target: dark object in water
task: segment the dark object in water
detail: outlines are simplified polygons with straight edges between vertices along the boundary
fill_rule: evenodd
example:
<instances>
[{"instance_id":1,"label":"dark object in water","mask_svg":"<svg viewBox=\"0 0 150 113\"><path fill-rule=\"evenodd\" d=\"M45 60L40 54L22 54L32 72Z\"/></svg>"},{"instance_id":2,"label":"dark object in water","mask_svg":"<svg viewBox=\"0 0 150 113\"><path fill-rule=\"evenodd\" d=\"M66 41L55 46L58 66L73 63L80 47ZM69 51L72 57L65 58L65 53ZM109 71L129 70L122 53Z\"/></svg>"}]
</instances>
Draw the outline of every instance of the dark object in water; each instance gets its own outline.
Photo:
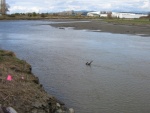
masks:
<instances>
[{"instance_id":1,"label":"dark object in water","mask_svg":"<svg viewBox=\"0 0 150 113\"><path fill-rule=\"evenodd\" d=\"M64 29L66 28L60 27L58 28L60 29Z\"/></svg>"},{"instance_id":2,"label":"dark object in water","mask_svg":"<svg viewBox=\"0 0 150 113\"><path fill-rule=\"evenodd\" d=\"M89 66L90 66L93 61L89 61L91 62L86 62L86 65Z\"/></svg>"}]
</instances>

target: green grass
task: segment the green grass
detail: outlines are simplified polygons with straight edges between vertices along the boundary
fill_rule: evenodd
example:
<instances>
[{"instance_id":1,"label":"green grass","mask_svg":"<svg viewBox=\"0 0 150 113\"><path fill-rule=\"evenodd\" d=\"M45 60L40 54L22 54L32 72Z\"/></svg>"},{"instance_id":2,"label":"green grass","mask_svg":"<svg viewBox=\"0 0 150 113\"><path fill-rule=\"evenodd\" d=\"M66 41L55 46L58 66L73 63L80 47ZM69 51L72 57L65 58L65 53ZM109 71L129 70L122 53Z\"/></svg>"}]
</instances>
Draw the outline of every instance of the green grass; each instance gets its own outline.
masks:
<instances>
[{"instance_id":1,"label":"green grass","mask_svg":"<svg viewBox=\"0 0 150 113\"><path fill-rule=\"evenodd\" d=\"M0 50L0 56L12 56L12 57L16 55L12 52L10 51L8 51Z\"/></svg>"},{"instance_id":2,"label":"green grass","mask_svg":"<svg viewBox=\"0 0 150 113\"><path fill-rule=\"evenodd\" d=\"M105 19L103 20L110 23L121 24L134 25L150 25L150 20L148 19Z\"/></svg>"}]
</instances>

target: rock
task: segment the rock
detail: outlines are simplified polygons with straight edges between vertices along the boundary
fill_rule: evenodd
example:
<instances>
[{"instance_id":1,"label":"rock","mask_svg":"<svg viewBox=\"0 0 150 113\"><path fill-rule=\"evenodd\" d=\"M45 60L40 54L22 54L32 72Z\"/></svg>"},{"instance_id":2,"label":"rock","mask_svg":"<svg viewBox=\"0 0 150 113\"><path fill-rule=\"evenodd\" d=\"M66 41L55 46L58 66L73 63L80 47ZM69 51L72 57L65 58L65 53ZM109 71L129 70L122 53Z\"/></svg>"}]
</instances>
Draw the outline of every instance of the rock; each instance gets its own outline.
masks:
<instances>
[{"instance_id":1,"label":"rock","mask_svg":"<svg viewBox=\"0 0 150 113\"><path fill-rule=\"evenodd\" d=\"M38 110L36 109L34 109L30 112L33 113L38 113Z\"/></svg>"},{"instance_id":2,"label":"rock","mask_svg":"<svg viewBox=\"0 0 150 113\"><path fill-rule=\"evenodd\" d=\"M39 84L39 80L37 76L36 79L33 80L34 83Z\"/></svg>"},{"instance_id":3,"label":"rock","mask_svg":"<svg viewBox=\"0 0 150 113\"><path fill-rule=\"evenodd\" d=\"M40 87L43 88L43 85L41 84L40 83Z\"/></svg>"},{"instance_id":4,"label":"rock","mask_svg":"<svg viewBox=\"0 0 150 113\"><path fill-rule=\"evenodd\" d=\"M33 73L32 72L32 67L30 65L29 70L29 74Z\"/></svg>"},{"instance_id":5,"label":"rock","mask_svg":"<svg viewBox=\"0 0 150 113\"><path fill-rule=\"evenodd\" d=\"M11 107L6 107L8 108L4 107L3 106L2 108L0 104L0 113L17 113L16 110Z\"/></svg>"},{"instance_id":6,"label":"rock","mask_svg":"<svg viewBox=\"0 0 150 113\"><path fill-rule=\"evenodd\" d=\"M55 113L63 113L62 109L58 109Z\"/></svg>"},{"instance_id":7,"label":"rock","mask_svg":"<svg viewBox=\"0 0 150 113\"><path fill-rule=\"evenodd\" d=\"M60 108L61 107L59 103L56 103L56 106Z\"/></svg>"},{"instance_id":8,"label":"rock","mask_svg":"<svg viewBox=\"0 0 150 113\"><path fill-rule=\"evenodd\" d=\"M69 108L69 113L75 113L75 112L73 108Z\"/></svg>"},{"instance_id":9,"label":"rock","mask_svg":"<svg viewBox=\"0 0 150 113\"><path fill-rule=\"evenodd\" d=\"M48 103L44 102L42 102L42 107L44 107L48 106Z\"/></svg>"},{"instance_id":10,"label":"rock","mask_svg":"<svg viewBox=\"0 0 150 113\"><path fill-rule=\"evenodd\" d=\"M6 109L8 112L9 113L18 113L11 107L7 107Z\"/></svg>"},{"instance_id":11,"label":"rock","mask_svg":"<svg viewBox=\"0 0 150 113\"><path fill-rule=\"evenodd\" d=\"M64 105L65 105L62 101L58 100L57 101L58 103L63 106Z\"/></svg>"}]
</instances>

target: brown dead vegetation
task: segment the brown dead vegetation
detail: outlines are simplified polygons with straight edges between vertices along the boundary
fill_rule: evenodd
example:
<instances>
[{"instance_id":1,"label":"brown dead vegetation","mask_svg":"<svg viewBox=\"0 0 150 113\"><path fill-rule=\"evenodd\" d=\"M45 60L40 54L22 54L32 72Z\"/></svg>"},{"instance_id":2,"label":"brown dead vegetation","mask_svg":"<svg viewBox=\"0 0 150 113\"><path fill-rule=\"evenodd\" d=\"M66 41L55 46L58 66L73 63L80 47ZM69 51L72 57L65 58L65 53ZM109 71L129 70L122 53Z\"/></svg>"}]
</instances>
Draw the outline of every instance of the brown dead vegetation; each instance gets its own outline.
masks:
<instances>
[{"instance_id":1,"label":"brown dead vegetation","mask_svg":"<svg viewBox=\"0 0 150 113\"><path fill-rule=\"evenodd\" d=\"M16 58L14 53L13 52L0 50L0 103L1 105L6 107L10 106L14 108L19 113L32 113L32 112L36 113L40 112L41 113L52 113L58 109L56 105L57 105L57 100L53 97L47 94L39 83L39 82L38 78L33 75L30 68L31 68L31 66L23 60L20 60ZM7 80L7 76L10 75L12 76L12 80L10 81Z\"/></svg>"}]
</instances>

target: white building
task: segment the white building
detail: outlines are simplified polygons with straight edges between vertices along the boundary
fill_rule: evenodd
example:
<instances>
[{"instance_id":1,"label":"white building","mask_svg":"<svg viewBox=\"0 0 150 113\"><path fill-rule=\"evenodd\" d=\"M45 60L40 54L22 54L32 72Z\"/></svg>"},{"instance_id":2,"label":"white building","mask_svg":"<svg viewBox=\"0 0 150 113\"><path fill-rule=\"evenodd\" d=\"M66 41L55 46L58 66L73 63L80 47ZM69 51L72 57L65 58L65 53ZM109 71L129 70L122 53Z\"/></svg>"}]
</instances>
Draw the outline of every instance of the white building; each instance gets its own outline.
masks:
<instances>
[{"instance_id":1,"label":"white building","mask_svg":"<svg viewBox=\"0 0 150 113\"><path fill-rule=\"evenodd\" d=\"M111 14L112 17L117 18L124 18L131 19L143 17L149 16L145 14L141 14L129 13L125 13L111 12L99 11L97 12L91 12L87 13L87 16L98 17L108 17L108 14Z\"/></svg>"},{"instance_id":2,"label":"white building","mask_svg":"<svg viewBox=\"0 0 150 113\"><path fill-rule=\"evenodd\" d=\"M122 13L112 12L112 16L111 14L112 17L121 18L125 18L129 19L138 18L145 16L149 16L145 14L141 14L129 13Z\"/></svg>"},{"instance_id":3,"label":"white building","mask_svg":"<svg viewBox=\"0 0 150 113\"><path fill-rule=\"evenodd\" d=\"M100 17L108 17L108 14L100 14Z\"/></svg>"},{"instance_id":4,"label":"white building","mask_svg":"<svg viewBox=\"0 0 150 113\"><path fill-rule=\"evenodd\" d=\"M97 12L91 12L87 13L87 16L98 17L107 17L108 13L107 15L107 12L103 13L105 12L99 12L101 11Z\"/></svg>"},{"instance_id":5,"label":"white building","mask_svg":"<svg viewBox=\"0 0 150 113\"><path fill-rule=\"evenodd\" d=\"M98 17L100 16L100 12L89 12L88 11L87 16Z\"/></svg>"}]
</instances>

